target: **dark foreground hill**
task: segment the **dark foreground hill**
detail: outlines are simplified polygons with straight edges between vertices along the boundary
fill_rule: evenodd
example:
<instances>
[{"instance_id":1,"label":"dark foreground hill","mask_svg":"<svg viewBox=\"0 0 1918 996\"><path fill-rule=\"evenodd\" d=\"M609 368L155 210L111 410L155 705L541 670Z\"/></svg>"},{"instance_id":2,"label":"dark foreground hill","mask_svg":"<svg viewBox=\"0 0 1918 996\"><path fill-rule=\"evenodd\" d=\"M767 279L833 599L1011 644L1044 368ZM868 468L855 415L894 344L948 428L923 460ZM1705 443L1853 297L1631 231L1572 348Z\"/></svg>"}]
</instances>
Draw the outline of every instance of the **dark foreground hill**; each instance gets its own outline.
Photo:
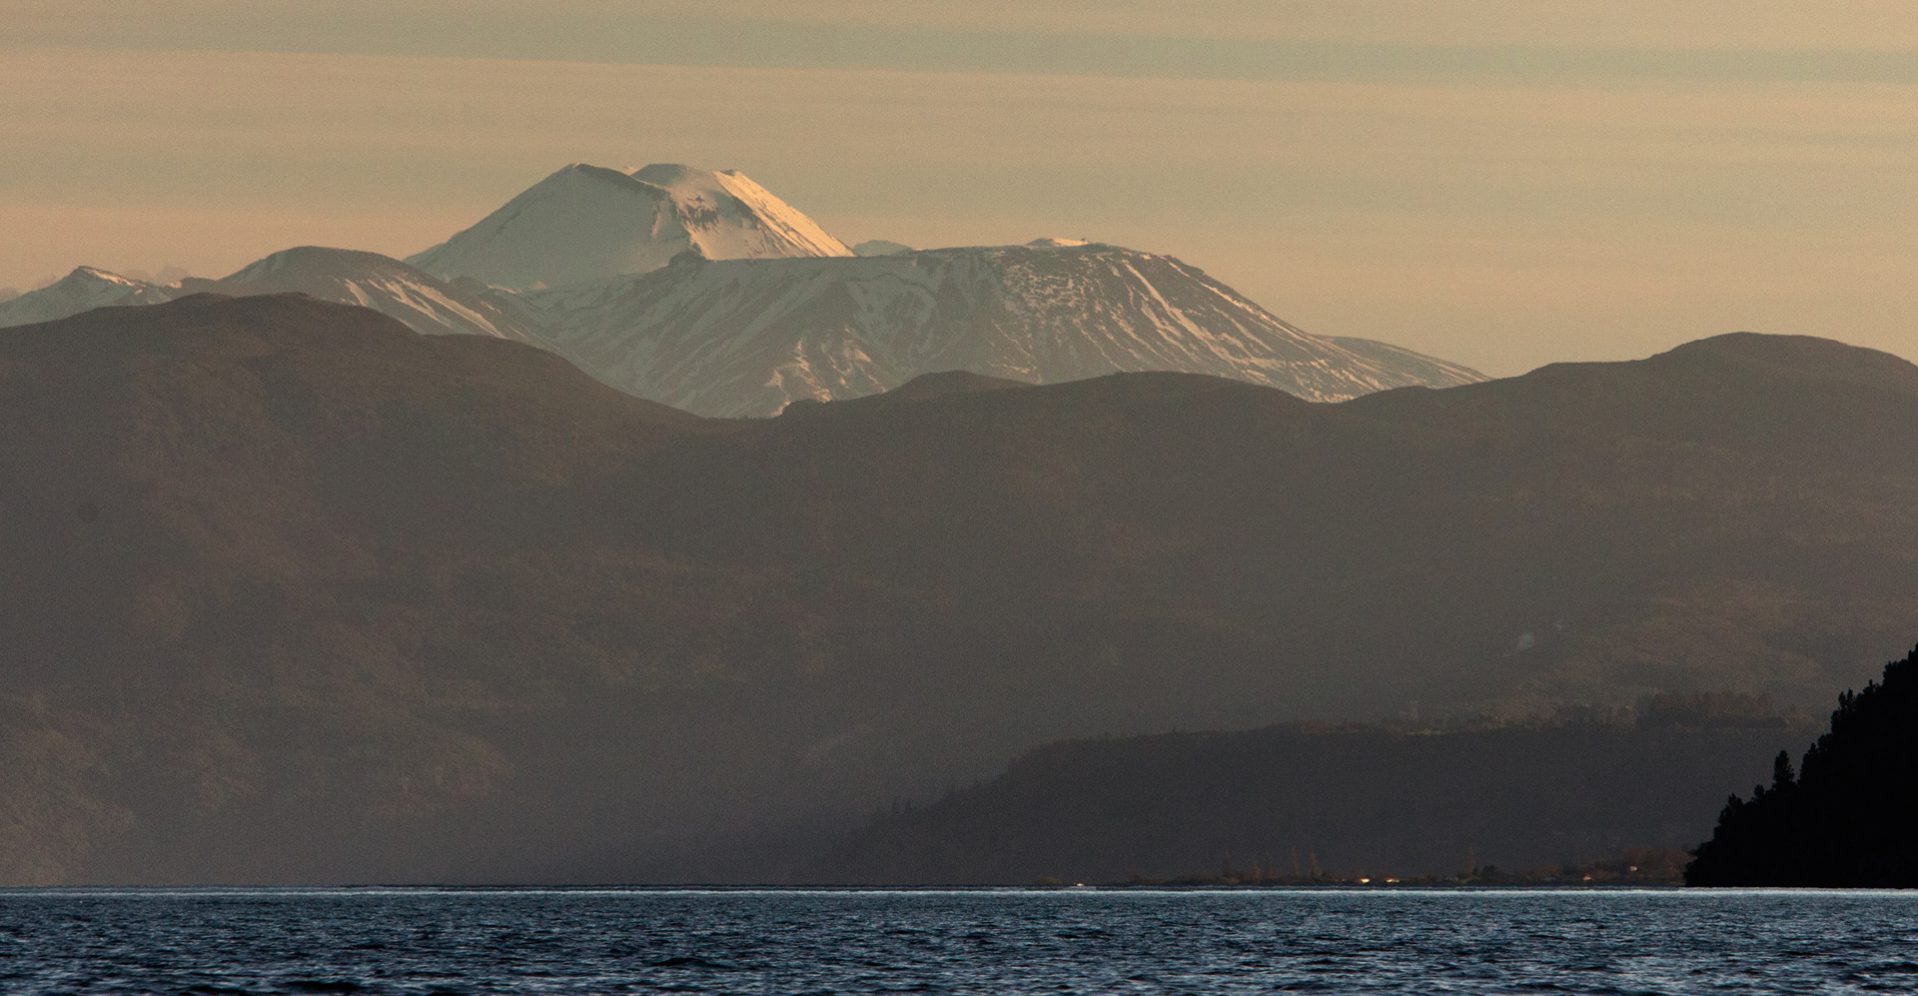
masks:
<instances>
[{"instance_id":1,"label":"dark foreground hill","mask_svg":"<svg viewBox=\"0 0 1918 996\"><path fill-rule=\"evenodd\" d=\"M0 880L13 881L765 880L793 873L797 836L847 826L891 797L921 798L996 770L1020 751L1062 738L1420 714L1532 715L1566 702L1628 705L1656 692L1765 692L1784 705L1822 701L1909 632L1918 540L1918 370L1889 356L1816 340L1735 335L1635 363L1554 367L1511 381L1316 406L1270 389L1190 375L1127 375L1048 387L937 380L873 402L818 405L758 423L701 420L607 390L545 352L476 337L424 338L364 309L272 296L105 310L0 334L0 643Z\"/></svg>"},{"instance_id":2,"label":"dark foreground hill","mask_svg":"<svg viewBox=\"0 0 1918 996\"><path fill-rule=\"evenodd\" d=\"M1685 874L1688 885L1918 888L1918 715L1918 649L1910 654L1885 666L1882 682L1869 682L1861 692L1844 692L1826 733L1803 755L1802 772L1794 772L1789 753L1779 753L1768 785L1758 784L1749 800L1732 795L1710 840L1703 844Z\"/></svg>"},{"instance_id":3,"label":"dark foreground hill","mask_svg":"<svg viewBox=\"0 0 1918 996\"><path fill-rule=\"evenodd\" d=\"M295 297L193 298L149 308L105 310L0 336L0 469L0 561L8 565L0 608L0 710L0 877L8 881L273 881L503 872L481 856L533 830L548 802L527 779L547 750L582 755L605 733L580 730L580 703L607 687L638 689L663 679L643 661L608 652L625 638L693 611L676 593L701 588L686 568L633 558L599 485L614 468L700 424L694 418L612 392L538 349L473 337L421 337L372 312ZM483 843L460 838L466 819L486 820ZM459 863L434 865L438 833ZM519 796L511 812L486 806L507 791ZM622 631L610 638L581 635L589 626Z\"/></svg>"},{"instance_id":4,"label":"dark foreground hill","mask_svg":"<svg viewBox=\"0 0 1918 996\"><path fill-rule=\"evenodd\" d=\"M1702 725L1588 723L1450 731L1284 726L1239 733L1181 734L1054 744L1020 757L1001 776L925 807L903 807L880 816L808 867L807 878L822 882L1016 884L1047 880L1105 882L1255 874L1296 879L1312 876L1455 876L1494 866L1510 871L1578 866L1637 850L1689 848L1710 820L1716 791L1759 775L1767 751L1802 734L1781 720Z\"/></svg>"}]
</instances>

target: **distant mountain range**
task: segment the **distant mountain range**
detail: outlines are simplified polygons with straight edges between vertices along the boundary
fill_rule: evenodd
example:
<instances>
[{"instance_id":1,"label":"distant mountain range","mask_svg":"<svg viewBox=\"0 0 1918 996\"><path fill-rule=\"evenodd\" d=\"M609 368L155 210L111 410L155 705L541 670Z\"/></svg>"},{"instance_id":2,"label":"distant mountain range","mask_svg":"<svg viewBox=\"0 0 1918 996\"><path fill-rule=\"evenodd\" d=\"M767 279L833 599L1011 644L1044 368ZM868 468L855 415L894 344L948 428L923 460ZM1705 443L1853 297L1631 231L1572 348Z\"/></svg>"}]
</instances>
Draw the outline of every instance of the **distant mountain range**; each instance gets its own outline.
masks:
<instances>
[{"instance_id":1,"label":"distant mountain range","mask_svg":"<svg viewBox=\"0 0 1918 996\"><path fill-rule=\"evenodd\" d=\"M800 848L886 804L993 774L1018 752L1064 738L1258 726L1283 720L1541 715L1567 706L1629 707L1651 694L1719 691L1768 695L1781 706L1820 704L1910 640L1918 538L1918 368L1888 355L1815 339L1732 334L1631 363L1558 365L1513 379L1315 404L1256 384L1182 373L1129 373L1041 387L970 373L921 377L883 395L792 407L779 419L709 420L606 388L551 352L495 335L420 336L376 311L284 293L237 298L198 294L160 305L105 308L0 335L0 610L0 881L767 881L794 874ZM375 299L456 315L462 286L399 272ZM250 282L306 267L297 253Z\"/></svg>"},{"instance_id":2,"label":"distant mountain range","mask_svg":"<svg viewBox=\"0 0 1918 996\"><path fill-rule=\"evenodd\" d=\"M865 243L859 256L810 219L742 174L661 163L626 172L575 163L549 176L473 226L404 262L375 254L308 246L275 254L220 280L157 285L84 268L53 285L0 304L0 326L50 320L108 304L153 303L204 290L233 295L298 291L324 300L371 306L423 333L485 334L540 344L618 389L709 416L769 416L796 400L839 400L893 389L921 374L958 369L1033 383L1054 383L1117 372L1167 370L1227 377L1278 388L1310 400L1335 401L1394 386L1452 386L1484 379L1470 369L1374 341L1308 335L1179 259L1077 240L1041 239L1029 245L916 250L894 243Z\"/></svg>"},{"instance_id":3,"label":"distant mountain range","mask_svg":"<svg viewBox=\"0 0 1918 996\"><path fill-rule=\"evenodd\" d=\"M229 297L301 292L318 300L364 306L396 319L421 334L475 334L543 345L542 335L503 309L483 286L467 281L444 282L405 263L375 253L307 246L273 253L218 281L191 277L169 285L145 282L82 266L54 284L0 304L0 328L53 320L108 306L163 303L196 293L218 293Z\"/></svg>"}]
</instances>

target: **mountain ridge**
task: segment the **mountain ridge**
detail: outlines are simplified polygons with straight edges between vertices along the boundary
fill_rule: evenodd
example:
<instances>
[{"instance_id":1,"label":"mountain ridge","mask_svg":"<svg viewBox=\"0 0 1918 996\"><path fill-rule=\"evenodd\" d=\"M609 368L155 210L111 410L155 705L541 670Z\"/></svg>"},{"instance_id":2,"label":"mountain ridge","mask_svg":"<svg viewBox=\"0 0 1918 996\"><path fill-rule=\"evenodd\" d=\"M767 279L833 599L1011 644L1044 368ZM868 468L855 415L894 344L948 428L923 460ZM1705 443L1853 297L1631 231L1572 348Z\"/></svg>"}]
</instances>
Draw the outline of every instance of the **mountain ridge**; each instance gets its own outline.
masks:
<instances>
[{"instance_id":1,"label":"mountain ridge","mask_svg":"<svg viewBox=\"0 0 1918 996\"><path fill-rule=\"evenodd\" d=\"M1764 757L1800 734L1782 719L1765 724L1658 727L1642 722L1564 722L1443 729L1292 725L1219 733L1174 733L1053 743L1020 755L995 777L921 807L894 807L823 850L802 875L809 882L900 885L1024 885L1045 880L1117 883L1227 874L1308 881L1321 867L1329 878L1480 878L1489 864L1509 871L1577 866L1639 849L1680 851L1708 825L1715 795L1760 773Z\"/></svg>"},{"instance_id":2,"label":"mountain ridge","mask_svg":"<svg viewBox=\"0 0 1918 996\"><path fill-rule=\"evenodd\" d=\"M0 494L0 640L16 663L0 679L0 878L15 882L783 881L804 837L846 826L878 805L989 775L1022 750L1064 738L1459 713L1519 719L1569 703L1612 708L1665 692L1767 693L1783 707L1822 700L1910 632L1909 586L1918 570L1918 397L1853 388L1849 349L1817 348L1844 376L1823 381L1705 353L1681 365L1622 365L1608 377L1401 391L1320 405L1262 386L1191 374L1131 373L1069 383L818 406L809 416L761 420L703 419L608 389L550 351L476 336L422 336L368 309L289 296L201 297L0 331ZM1541 416L1583 391L1577 420Z\"/></svg>"}]
</instances>

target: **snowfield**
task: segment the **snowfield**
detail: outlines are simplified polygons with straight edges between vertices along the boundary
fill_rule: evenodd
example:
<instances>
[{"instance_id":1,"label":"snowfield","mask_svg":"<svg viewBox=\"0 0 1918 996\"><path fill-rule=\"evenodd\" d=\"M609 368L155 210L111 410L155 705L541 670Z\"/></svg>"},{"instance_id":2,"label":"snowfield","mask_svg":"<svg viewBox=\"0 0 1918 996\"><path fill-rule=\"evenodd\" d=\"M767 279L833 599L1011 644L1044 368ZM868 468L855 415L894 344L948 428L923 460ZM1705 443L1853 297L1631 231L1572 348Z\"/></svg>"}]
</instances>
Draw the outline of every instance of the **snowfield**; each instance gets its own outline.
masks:
<instances>
[{"instance_id":1,"label":"snowfield","mask_svg":"<svg viewBox=\"0 0 1918 996\"><path fill-rule=\"evenodd\" d=\"M1108 245L1041 244L928 250L875 257L702 262L687 260L647 274L522 295L529 321L540 326L554 347L605 383L703 415L771 416L793 401L849 398L891 389L922 373L961 370L1035 383L1067 381L1117 372L1163 370L1208 374L1272 386L1311 400L1336 401L1395 386L1467 384L1484 378L1468 368L1367 340L1337 340L1304 333L1181 260Z\"/></svg>"}]
</instances>

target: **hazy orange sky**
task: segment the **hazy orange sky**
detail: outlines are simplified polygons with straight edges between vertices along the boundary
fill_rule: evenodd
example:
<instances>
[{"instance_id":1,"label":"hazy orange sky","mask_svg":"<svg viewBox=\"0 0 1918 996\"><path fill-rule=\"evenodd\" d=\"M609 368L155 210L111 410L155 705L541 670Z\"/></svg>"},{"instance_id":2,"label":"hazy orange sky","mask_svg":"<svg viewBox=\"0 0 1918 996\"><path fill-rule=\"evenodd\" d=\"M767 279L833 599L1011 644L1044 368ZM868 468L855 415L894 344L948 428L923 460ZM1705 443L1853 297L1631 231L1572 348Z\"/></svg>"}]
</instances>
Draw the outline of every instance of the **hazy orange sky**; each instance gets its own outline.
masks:
<instances>
[{"instance_id":1,"label":"hazy orange sky","mask_svg":"<svg viewBox=\"0 0 1918 996\"><path fill-rule=\"evenodd\" d=\"M277 248L315 242L405 255L443 239L567 161L622 165L670 160L746 171L849 242L881 237L926 246L1081 236L1182 256L1311 332L1380 338L1506 374L1554 360L1637 356L1732 328L1816 334L1918 356L1918 3L1676 3L945 3L276 2L132 4L9 0L0 6L0 286L28 287L80 264L153 272L170 265L219 276Z\"/></svg>"}]
</instances>

